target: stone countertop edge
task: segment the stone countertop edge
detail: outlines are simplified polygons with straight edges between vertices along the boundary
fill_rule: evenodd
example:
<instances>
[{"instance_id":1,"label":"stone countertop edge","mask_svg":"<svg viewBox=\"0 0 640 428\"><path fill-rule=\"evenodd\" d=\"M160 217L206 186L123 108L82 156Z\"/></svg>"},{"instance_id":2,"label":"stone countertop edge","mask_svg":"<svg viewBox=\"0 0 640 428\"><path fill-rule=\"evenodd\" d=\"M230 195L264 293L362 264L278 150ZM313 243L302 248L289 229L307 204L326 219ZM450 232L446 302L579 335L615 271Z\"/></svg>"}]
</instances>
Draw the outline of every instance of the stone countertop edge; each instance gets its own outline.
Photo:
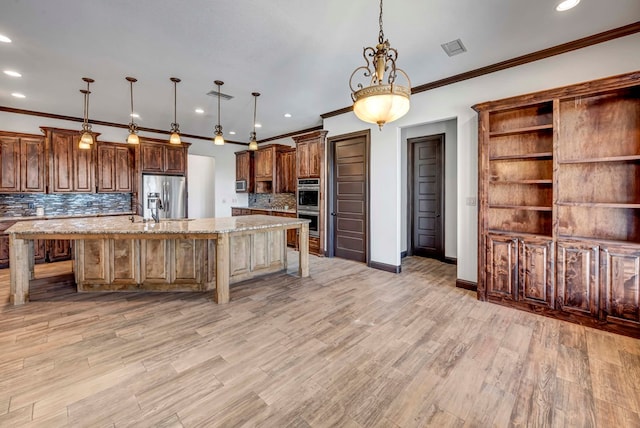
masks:
<instances>
[{"instance_id":1,"label":"stone countertop edge","mask_svg":"<svg viewBox=\"0 0 640 428\"><path fill-rule=\"evenodd\" d=\"M10 234L14 233L27 235L54 235L58 234L75 235L94 235L163 234L190 235L238 232L309 223L309 219L303 219L263 215L197 219L174 220L157 223L153 222L130 222L130 216L113 216L106 218L73 218L50 220L19 221L4 232Z\"/></svg>"},{"instance_id":2,"label":"stone countertop edge","mask_svg":"<svg viewBox=\"0 0 640 428\"><path fill-rule=\"evenodd\" d=\"M285 213L296 214L298 210L292 208L288 209L278 208L261 208L257 207L237 206L231 206L231 208L242 209L258 210L262 211L279 212Z\"/></svg>"},{"instance_id":3,"label":"stone countertop edge","mask_svg":"<svg viewBox=\"0 0 640 428\"><path fill-rule=\"evenodd\" d=\"M14 221L48 220L52 220L74 218L90 218L110 216L121 216L132 215L135 213L132 211L128 212L120 212L106 213L88 214L66 215L55 215L33 216L0 217L0 222Z\"/></svg>"}]
</instances>

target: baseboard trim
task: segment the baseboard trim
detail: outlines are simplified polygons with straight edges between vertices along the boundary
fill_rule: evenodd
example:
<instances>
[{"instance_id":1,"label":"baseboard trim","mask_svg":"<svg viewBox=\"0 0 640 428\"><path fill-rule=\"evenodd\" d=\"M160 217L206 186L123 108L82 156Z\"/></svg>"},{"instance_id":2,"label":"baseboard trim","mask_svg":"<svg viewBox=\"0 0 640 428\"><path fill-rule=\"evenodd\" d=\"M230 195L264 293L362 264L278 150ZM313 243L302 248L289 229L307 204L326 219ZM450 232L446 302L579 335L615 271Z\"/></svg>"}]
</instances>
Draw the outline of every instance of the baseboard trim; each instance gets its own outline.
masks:
<instances>
[{"instance_id":1,"label":"baseboard trim","mask_svg":"<svg viewBox=\"0 0 640 428\"><path fill-rule=\"evenodd\" d=\"M457 265L457 258L451 257L444 257L443 262L450 264Z\"/></svg>"},{"instance_id":2,"label":"baseboard trim","mask_svg":"<svg viewBox=\"0 0 640 428\"><path fill-rule=\"evenodd\" d=\"M477 292L477 283L475 282L465 280L461 279L456 279L456 287L472 291Z\"/></svg>"},{"instance_id":3,"label":"baseboard trim","mask_svg":"<svg viewBox=\"0 0 640 428\"><path fill-rule=\"evenodd\" d=\"M401 266L397 266L378 262L372 261L370 261L368 265L368 266L372 268L397 274L401 272Z\"/></svg>"},{"instance_id":4,"label":"baseboard trim","mask_svg":"<svg viewBox=\"0 0 640 428\"><path fill-rule=\"evenodd\" d=\"M407 251L402 251L401 254L401 259L407 257Z\"/></svg>"}]
</instances>

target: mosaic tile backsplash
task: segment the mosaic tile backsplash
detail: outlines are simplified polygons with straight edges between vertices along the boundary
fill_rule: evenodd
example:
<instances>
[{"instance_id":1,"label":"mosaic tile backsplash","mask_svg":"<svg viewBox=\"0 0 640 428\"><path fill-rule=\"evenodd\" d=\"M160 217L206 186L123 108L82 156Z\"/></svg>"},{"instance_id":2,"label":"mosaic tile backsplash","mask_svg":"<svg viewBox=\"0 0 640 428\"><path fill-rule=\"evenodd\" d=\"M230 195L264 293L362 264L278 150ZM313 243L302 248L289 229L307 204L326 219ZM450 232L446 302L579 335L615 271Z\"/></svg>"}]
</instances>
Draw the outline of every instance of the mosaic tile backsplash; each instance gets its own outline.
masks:
<instances>
[{"instance_id":1,"label":"mosaic tile backsplash","mask_svg":"<svg viewBox=\"0 0 640 428\"><path fill-rule=\"evenodd\" d=\"M64 215L85 215L107 213L132 212L132 193L112 193L86 194L70 193L68 194L0 194L0 217L10 217L33 216L37 215L37 207L43 207L45 216Z\"/></svg>"},{"instance_id":2,"label":"mosaic tile backsplash","mask_svg":"<svg viewBox=\"0 0 640 428\"><path fill-rule=\"evenodd\" d=\"M286 205L291 209L296 209L296 197L295 193L275 193L271 194L257 193L250 193L249 196L248 206L252 208L261 208L284 209Z\"/></svg>"}]
</instances>

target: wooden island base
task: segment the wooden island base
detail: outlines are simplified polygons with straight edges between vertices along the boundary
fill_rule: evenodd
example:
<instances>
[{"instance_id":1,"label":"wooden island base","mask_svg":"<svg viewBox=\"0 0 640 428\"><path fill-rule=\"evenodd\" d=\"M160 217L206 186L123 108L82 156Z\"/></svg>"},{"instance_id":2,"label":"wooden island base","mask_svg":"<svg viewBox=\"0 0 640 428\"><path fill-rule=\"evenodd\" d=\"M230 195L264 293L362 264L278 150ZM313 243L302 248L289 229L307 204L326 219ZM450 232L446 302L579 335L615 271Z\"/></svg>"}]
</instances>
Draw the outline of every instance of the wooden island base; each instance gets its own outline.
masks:
<instances>
[{"instance_id":1,"label":"wooden island base","mask_svg":"<svg viewBox=\"0 0 640 428\"><path fill-rule=\"evenodd\" d=\"M299 229L299 276L309 276L308 253L308 220L266 216L232 217L234 218L188 220L159 223L132 223L125 217L118 217L100 224L91 219L23 222L18 227L9 229L11 245L11 302L19 305L28 301L29 280L33 278L33 241L43 236L74 240L74 273L78 291L86 292L105 291L215 291L214 298L217 303L229 302L229 285L259 276L287 269L286 231L290 229Z\"/></svg>"}]
</instances>

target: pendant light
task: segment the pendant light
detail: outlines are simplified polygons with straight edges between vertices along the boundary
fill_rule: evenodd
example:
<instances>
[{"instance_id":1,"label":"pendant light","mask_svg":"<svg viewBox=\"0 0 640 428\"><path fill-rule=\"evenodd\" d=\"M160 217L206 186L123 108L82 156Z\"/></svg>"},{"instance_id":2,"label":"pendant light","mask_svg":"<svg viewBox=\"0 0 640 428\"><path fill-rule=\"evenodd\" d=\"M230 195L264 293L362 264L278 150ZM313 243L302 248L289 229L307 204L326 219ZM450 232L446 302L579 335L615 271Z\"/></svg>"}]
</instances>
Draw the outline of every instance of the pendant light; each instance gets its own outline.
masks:
<instances>
[{"instance_id":1,"label":"pendant light","mask_svg":"<svg viewBox=\"0 0 640 428\"><path fill-rule=\"evenodd\" d=\"M256 138L256 131L255 131L257 103L257 98L261 94L257 92L253 92L252 95L254 98L254 105L253 126L253 130L250 134L249 145L249 150L253 151L258 150L258 144Z\"/></svg>"},{"instance_id":2,"label":"pendant light","mask_svg":"<svg viewBox=\"0 0 640 428\"><path fill-rule=\"evenodd\" d=\"M87 83L87 89L80 90L84 97L84 110L83 121L80 140L77 148L85 150L91 149L94 139L91 133L91 126L88 122L89 98L90 90L90 84L94 82L94 80L85 76L82 80Z\"/></svg>"},{"instance_id":3,"label":"pendant light","mask_svg":"<svg viewBox=\"0 0 640 428\"><path fill-rule=\"evenodd\" d=\"M389 123L402 117L409 111L411 90L409 77L404 71L396 67L396 61L398 54L396 49L390 47L389 41L384 39L383 24L382 0L380 0L379 25L379 34L377 48L367 47L362 50L367 66L361 66L355 69L350 78L349 84L352 92L353 110L356 116L363 121L370 123L376 123L381 130L385 123ZM356 82L355 89L353 79L355 74L362 70L365 78L370 77L369 86L364 87L362 83ZM407 81L409 86L396 85L396 78L399 72ZM387 78L385 78L385 71L389 71Z\"/></svg>"},{"instance_id":4,"label":"pendant light","mask_svg":"<svg viewBox=\"0 0 640 428\"><path fill-rule=\"evenodd\" d=\"M133 109L133 83L138 81L137 79L132 77L126 77L126 79L130 84L130 92L131 112L130 116L132 121L129 124L129 134L127 138L127 143L132 144L139 144L139 138L137 134L137 126L133 119L134 110Z\"/></svg>"},{"instance_id":5,"label":"pendant light","mask_svg":"<svg viewBox=\"0 0 640 428\"><path fill-rule=\"evenodd\" d=\"M177 84L181 81L179 78L171 77L170 79L174 84L174 120L171 124L171 134L170 138L169 143L175 145L180 145L181 143L179 125L177 122L177 112L176 114L177 108Z\"/></svg>"},{"instance_id":6,"label":"pendant light","mask_svg":"<svg viewBox=\"0 0 640 428\"><path fill-rule=\"evenodd\" d=\"M223 81L217 80L213 82L218 86L218 117L217 124L215 127L214 136L215 134L214 143L216 145L224 145L225 141L223 136L222 127L220 124L220 100L221 96L220 92L220 88L224 83Z\"/></svg>"}]
</instances>

